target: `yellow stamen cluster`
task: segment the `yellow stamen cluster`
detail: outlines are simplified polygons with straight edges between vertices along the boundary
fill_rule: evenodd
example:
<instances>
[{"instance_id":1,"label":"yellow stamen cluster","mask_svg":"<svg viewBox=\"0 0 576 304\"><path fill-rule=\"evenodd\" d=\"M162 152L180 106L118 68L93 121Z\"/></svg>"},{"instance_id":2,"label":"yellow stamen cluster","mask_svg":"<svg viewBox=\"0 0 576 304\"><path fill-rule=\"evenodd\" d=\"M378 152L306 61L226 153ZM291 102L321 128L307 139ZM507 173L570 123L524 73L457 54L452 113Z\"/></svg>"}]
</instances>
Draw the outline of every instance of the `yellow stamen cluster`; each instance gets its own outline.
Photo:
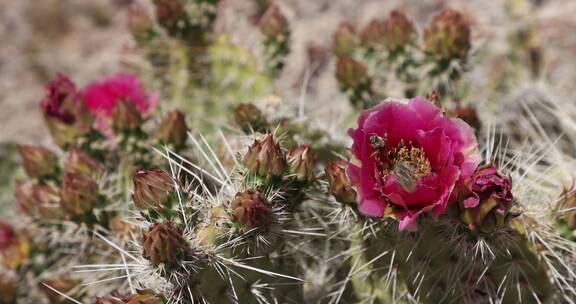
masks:
<instances>
[{"instance_id":1,"label":"yellow stamen cluster","mask_svg":"<svg viewBox=\"0 0 576 304\"><path fill-rule=\"evenodd\" d=\"M405 146L402 142L395 150L394 155L394 164L402 163L409 166L411 170L411 175L416 178L420 178L425 176L429 174L431 170L430 162L427 158L423 149L422 148L410 147Z\"/></svg>"}]
</instances>

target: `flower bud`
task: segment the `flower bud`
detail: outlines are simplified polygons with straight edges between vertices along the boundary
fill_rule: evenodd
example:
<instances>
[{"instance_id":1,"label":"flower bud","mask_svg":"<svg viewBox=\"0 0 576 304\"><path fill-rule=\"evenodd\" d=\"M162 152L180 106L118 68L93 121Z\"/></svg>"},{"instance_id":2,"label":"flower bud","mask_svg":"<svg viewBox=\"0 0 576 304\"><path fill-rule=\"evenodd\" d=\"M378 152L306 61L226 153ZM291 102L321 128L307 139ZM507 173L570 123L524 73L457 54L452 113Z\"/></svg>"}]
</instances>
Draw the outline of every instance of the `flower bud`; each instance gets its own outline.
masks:
<instances>
[{"instance_id":1,"label":"flower bud","mask_svg":"<svg viewBox=\"0 0 576 304\"><path fill-rule=\"evenodd\" d=\"M155 168L151 170L140 170L135 173L133 177L134 189L133 199L137 208L143 210L154 208L158 208L164 205L167 201L171 192L174 190L174 181L170 175L164 171L158 168Z\"/></svg>"},{"instance_id":2,"label":"flower bud","mask_svg":"<svg viewBox=\"0 0 576 304\"><path fill-rule=\"evenodd\" d=\"M316 156L311 149L309 145L302 145L299 147L291 150L288 155L288 166L290 174L293 174L296 180L302 182L311 182L315 181L316 177Z\"/></svg>"},{"instance_id":3,"label":"flower bud","mask_svg":"<svg viewBox=\"0 0 576 304\"><path fill-rule=\"evenodd\" d=\"M250 173L266 178L279 177L285 173L286 169L286 162L282 151L278 142L272 137L274 136L270 134L261 140L255 139L254 142L244 157L243 162Z\"/></svg>"},{"instance_id":4,"label":"flower bud","mask_svg":"<svg viewBox=\"0 0 576 304\"><path fill-rule=\"evenodd\" d=\"M2 295L1 301L0 303L9 304L17 304L18 291L18 287L15 281L3 274L0 274L0 295Z\"/></svg>"},{"instance_id":5,"label":"flower bud","mask_svg":"<svg viewBox=\"0 0 576 304\"><path fill-rule=\"evenodd\" d=\"M178 150L182 149L185 145L188 130L186 124L185 118L183 114L179 111L174 111L167 113L157 127L156 138L160 143L170 145L174 148Z\"/></svg>"},{"instance_id":6,"label":"flower bud","mask_svg":"<svg viewBox=\"0 0 576 304\"><path fill-rule=\"evenodd\" d=\"M338 56L343 56L350 55L355 47L358 45L358 39L353 25L347 22L342 22L334 34L333 43L333 47L334 53Z\"/></svg>"},{"instance_id":7,"label":"flower bud","mask_svg":"<svg viewBox=\"0 0 576 304\"><path fill-rule=\"evenodd\" d=\"M78 217L92 210L97 205L99 196L98 185L93 179L86 175L74 173L65 173L60 191L61 207L72 217Z\"/></svg>"},{"instance_id":8,"label":"flower bud","mask_svg":"<svg viewBox=\"0 0 576 304\"><path fill-rule=\"evenodd\" d=\"M278 5L272 4L266 11L262 17L259 22L259 27L261 31L266 37L270 38L282 36L286 34L289 30L286 18L283 15Z\"/></svg>"},{"instance_id":9,"label":"flower bud","mask_svg":"<svg viewBox=\"0 0 576 304\"><path fill-rule=\"evenodd\" d=\"M21 157L23 161L23 165L27 175L33 178L39 178L52 176L57 171L58 161L56 155L52 152L46 148L26 145L21 145L19 148Z\"/></svg>"},{"instance_id":10,"label":"flower bud","mask_svg":"<svg viewBox=\"0 0 576 304\"><path fill-rule=\"evenodd\" d=\"M18 181L16 184L15 196L21 210L28 215L32 217L48 220L52 220L61 219L60 198L58 191L49 185Z\"/></svg>"},{"instance_id":11,"label":"flower bud","mask_svg":"<svg viewBox=\"0 0 576 304\"><path fill-rule=\"evenodd\" d=\"M368 76L367 69L365 65L347 56L342 56L338 58L336 70L336 77L342 88L347 89L353 89L360 85L362 82L366 81Z\"/></svg>"},{"instance_id":12,"label":"flower bud","mask_svg":"<svg viewBox=\"0 0 576 304\"><path fill-rule=\"evenodd\" d=\"M407 45L415 41L417 37L416 29L412 22L408 19L404 13L398 10L393 10L390 14L389 18L384 22L383 27L383 31L384 39L386 43L386 47L390 50L396 50L402 48Z\"/></svg>"},{"instance_id":13,"label":"flower bud","mask_svg":"<svg viewBox=\"0 0 576 304\"><path fill-rule=\"evenodd\" d=\"M265 132L269 124L263 114L258 107L253 104L249 103L242 103L234 108L234 118L236 123L241 127L244 132L248 133L253 131L258 132Z\"/></svg>"},{"instance_id":14,"label":"flower bud","mask_svg":"<svg viewBox=\"0 0 576 304\"><path fill-rule=\"evenodd\" d=\"M180 229L174 227L172 223L169 222L165 223L156 223L151 226L148 231L143 234L142 247L143 245L143 257L151 261L152 265L158 265L162 263L167 264L173 264L177 262L185 256L188 250L188 243L184 238Z\"/></svg>"},{"instance_id":15,"label":"flower bud","mask_svg":"<svg viewBox=\"0 0 576 304\"><path fill-rule=\"evenodd\" d=\"M367 47L374 47L380 45L384 43L384 25L382 21L376 20L372 20L363 30L360 34L360 38L362 46Z\"/></svg>"},{"instance_id":16,"label":"flower bud","mask_svg":"<svg viewBox=\"0 0 576 304\"><path fill-rule=\"evenodd\" d=\"M346 169L348 165L348 162L340 159L338 160L328 162L325 169L325 173L328 180L329 184L330 193L334 196L337 201L346 204L356 204L356 193L351 184L346 174Z\"/></svg>"},{"instance_id":17,"label":"flower bud","mask_svg":"<svg viewBox=\"0 0 576 304\"><path fill-rule=\"evenodd\" d=\"M178 22L183 22L185 17L185 13L182 5L179 0L154 0L155 10L157 20L159 24L169 30L174 30L179 26Z\"/></svg>"},{"instance_id":18,"label":"flower bud","mask_svg":"<svg viewBox=\"0 0 576 304\"><path fill-rule=\"evenodd\" d=\"M97 179L102 175L103 169L99 162L83 151L78 148L73 146L69 149L67 163L65 169L66 173L73 173L85 175L90 176Z\"/></svg>"},{"instance_id":19,"label":"flower bud","mask_svg":"<svg viewBox=\"0 0 576 304\"><path fill-rule=\"evenodd\" d=\"M495 228L504 224L504 222L512 206L513 196L511 192L512 184L510 177L501 175L493 164L489 164L478 168L472 176L464 182L463 199L461 205L462 209L461 218L473 231L479 228L484 232L490 232Z\"/></svg>"},{"instance_id":20,"label":"flower bud","mask_svg":"<svg viewBox=\"0 0 576 304\"><path fill-rule=\"evenodd\" d=\"M446 9L434 18L429 26L425 31L425 35L424 39L426 51L441 59L464 59L467 55L471 46L471 36L469 24L461 13L451 9Z\"/></svg>"},{"instance_id":21,"label":"flower bud","mask_svg":"<svg viewBox=\"0 0 576 304\"><path fill-rule=\"evenodd\" d=\"M114 130L119 131L127 131L134 130L139 128L142 122L142 117L140 113L134 104L124 100L122 100L116 104L113 110L113 115L112 113L113 121L113 126Z\"/></svg>"},{"instance_id":22,"label":"flower bud","mask_svg":"<svg viewBox=\"0 0 576 304\"><path fill-rule=\"evenodd\" d=\"M231 203L232 215L232 220L240 225L245 233L246 232L255 229L264 231L269 229L273 222L274 216L271 203L257 191L252 189L249 189L242 192L237 193Z\"/></svg>"},{"instance_id":23,"label":"flower bud","mask_svg":"<svg viewBox=\"0 0 576 304\"><path fill-rule=\"evenodd\" d=\"M50 301L50 303L57 304L64 304L69 303L69 300L62 296L60 293L68 295L74 288L80 284L79 281L68 278L50 278L52 279L45 280L40 284L40 288L42 291Z\"/></svg>"},{"instance_id":24,"label":"flower bud","mask_svg":"<svg viewBox=\"0 0 576 304\"><path fill-rule=\"evenodd\" d=\"M138 290L136 294L131 296L123 297L122 299L123 303L132 304L162 304L167 302L163 295L159 294L155 294L152 290Z\"/></svg>"}]
</instances>

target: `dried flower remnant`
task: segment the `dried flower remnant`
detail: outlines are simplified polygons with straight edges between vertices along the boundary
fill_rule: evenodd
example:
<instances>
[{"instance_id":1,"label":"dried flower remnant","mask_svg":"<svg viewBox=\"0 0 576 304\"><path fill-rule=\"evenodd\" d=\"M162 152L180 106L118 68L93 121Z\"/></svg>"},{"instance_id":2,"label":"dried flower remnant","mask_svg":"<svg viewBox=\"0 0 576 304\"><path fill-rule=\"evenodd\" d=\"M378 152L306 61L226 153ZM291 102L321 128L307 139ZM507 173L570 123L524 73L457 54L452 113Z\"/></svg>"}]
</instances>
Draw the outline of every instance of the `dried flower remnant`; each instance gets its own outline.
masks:
<instances>
[{"instance_id":1,"label":"dried flower remnant","mask_svg":"<svg viewBox=\"0 0 576 304\"><path fill-rule=\"evenodd\" d=\"M400 221L400 229L416 229L416 220L421 213L432 212L440 215L446 207L456 184L466 179L472 175L479 161L476 140L472 129L461 120L445 117L440 110L423 97L417 97L406 103L395 101L386 101L362 113L358 121L358 128L348 131L354 142L351 149L355 159L349 164L348 175L358 194L360 211L366 215L380 217L391 214Z\"/></svg>"}]
</instances>

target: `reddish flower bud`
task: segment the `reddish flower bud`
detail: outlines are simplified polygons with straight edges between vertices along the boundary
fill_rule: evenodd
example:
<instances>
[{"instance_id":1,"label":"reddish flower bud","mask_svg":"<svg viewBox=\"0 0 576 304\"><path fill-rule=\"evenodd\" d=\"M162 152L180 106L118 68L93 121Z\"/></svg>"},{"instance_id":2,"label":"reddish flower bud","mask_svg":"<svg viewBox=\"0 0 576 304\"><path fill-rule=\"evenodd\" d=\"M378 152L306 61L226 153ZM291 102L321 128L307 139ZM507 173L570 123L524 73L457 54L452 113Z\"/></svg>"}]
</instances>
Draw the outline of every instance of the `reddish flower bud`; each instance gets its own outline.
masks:
<instances>
[{"instance_id":1,"label":"reddish flower bud","mask_svg":"<svg viewBox=\"0 0 576 304\"><path fill-rule=\"evenodd\" d=\"M167 264L173 264L177 262L185 256L189 249L187 241L184 238L180 229L174 227L172 223L168 222L169 223L156 223L151 226L148 231L143 234L142 247L143 245L143 257L151 261L152 265L158 265L162 263Z\"/></svg>"},{"instance_id":2,"label":"reddish flower bud","mask_svg":"<svg viewBox=\"0 0 576 304\"><path fill-rule=\"evenodd\" d=\"M164 171L158 168L155 168L151 170L140 170L135 173L133 177L134 189L133 199L136 207L142 210L161 207L168 199L170 194L174 189L174 181L170 175Z\"/></svg>"},{"instance_id":3,"label":"reddish flower bud","mask_svg":"<svg viewBox=\"0 0 576 304\"><path fill-rule=\"evenodd\" d=\"M403 47L415 41L417 37L416 29L412 22L408 19L404 13L398 10L393 10L390 14L389 18L384 22L383 27L384 34L384 39L386 43L386 47L390 50L395 50Z\"/></svg>"},{"instance_id":4,"label":"reddish flower bud","mask_svg":"<svg viewBox=\"0 0 576 304\"><path fill-rule=\"evenodd\" d=\"M286 19L282 13L278 5L272 4L266 11L262 17L259 22L259 27L261 31L265 36L270 38L282 36L286 34L289 30L288 23Z\"/></svg>"},{"instance_id":5,"label":"reddish flower bud","mask_svg":"<svg viewBox=\"0 0 576 304\"><path fill-rule=\"evenodd\" d=\"M68 153L68 157L65 169L66 173L72 173L81 174L85 175L90 176L96 179L100 177L103 171L103 168L99 162L83 151L76 147L71 147Z\"/></svg>"},{"instance_id":6,"label":"reddish flower bud","mask_svg":"<svg viewBox=\"0 0 576 304\"><path fill-rule=\"evenodd\" d=\"M273 222L274 216L271 203L257 191L252 189L250 189L237 193L231 203L232 215L232 220L240 225L245 233L253 229L258 229L264 231L269 229Z\"/></svg>"},{"instance_id":7,"label":"reddish flower bud","mask_svg":"<svg viewBox=\"0 0 576 304\"><path fill-rule=\"evenodd\" d=\"M439 58L444 59L464 59L467 55L471 46L471 38L470 27L467 21L461 13L451 9L446 9L434 18L429 26L426 30L424 39L425 45L425 50Z\"/></svg>"},{"instance_id":8,"label":"reddish flower bud","mask_svg":"<svg viewBox=\"0 0 576 304\"><path fill-rule=\"evenodd\" d=\"M333 48L334 52L337 56L341 56L350 55L353 50L358 44L358 39L353 25L347 22L342 22L334 34L333 43Z\"/></svg>"},{"instance_id":9,"label":"reddish flower bud","mask_svg":"<svg viewBox=\"0 0 576 304\"><path fill-rule=\"evenodd\" d=\"M99 196L98 185L93 179L86 175L74 173L66 173L62 181L62 185L60 191L61 206L70 216L75 217L80 216L92 210L97 205Z\"/></svg>"},{"instance_id":10,"label":"reddish flower bud","mask_svg":"<svg viewBox=\"0 0 576 304\"><path fill-rule=\"evenodd\" d=\"M127 131L134 130L139 128L142 122L142 117L139 111L134 103L123 100L117 103L113 109L113 115L112 113L113 121L113 128L117 131Z\"/></svg>"},{"instance_id":11,"label":"reddish flower bud","mask_svg":"<svg viewBox=\"0 0 576 304\"><path fill-rule=\"evenodd\" d=\"M464 198L462 202L463 211L461 217L464 222L469 225L472 230L479 228L485 232L489 232L497 226L502 225L509 211L512 206L513 196L511 192L512 187L512 183L510 178L499 173L493 164L489 164L478 168L471 177L464 182L464 189L463 194Z\"/></svg>"},{"instance_id":12,"label":"reddish flower bud","mask_svg":"<svg viewBox=\"0 0 576 304\"><path fill-rule=\"evenodd\" d=\"M179 111L172 111L165 115L164 117L157 127L156 138L160 143L170 145L177 150L182 149L185 145L188 130L186 124L185 118L183 114Z\"/></svg>"},{"instance_id":13,"label":"reddish flower bud","mask_svg":"<svg viewBox=\"0 0 576 304\"><path fill-rule=\"evenodd\" d=\"M347 89L351 89L355 88L367 80L368 74L365 65L347 56L342 56L338 58L336 70L336 77L342 88Z\"/></svg>"},{"instance_id":14,"label":"reddish flower bud","mask_svg":"<svg viewBox=\"0 0 576 304\"><path fill-rule=\"evenodd\" d=\"M32 217L50 220L61 219L60 198L58 191L50 186L49 185L29 183L18 181L16 184L15 197L22 211Z\"/></svg>"},{"instance_id":15,"label":"reddish flower bud","mask_svg":"<svg viewBox=\"0 0 576 304\"><path fill-rule=\"evenodd\" d=\"M18 292L19 289L15 281L8 277L3 274L0 274L0 295L2 295L2 299L1 297L2 302L0 303L11 304L18 304L17 300Z\"/></svg>"},{"instance_id":16,"label":"reddish flower bud","mask_svg":"<svg viewBox=\"0 0 576 304\"><path fill-rule=\"evenodd\" d=\"M260 110L254 104L248 103L242 103L234 108L234 118L236 123L241 127L244 132L248 133L252 131L259 132L263 132L268 128L268 123L266 119Z\"/></svg>"},{"instance_id":17,"label":"reddish flower bud","mask_svg":"<svg viewBox=\"0 0 576 304\"><path fill-rule=\"evenodd\" d=\"M451 116L459 118L466 122L469 125L477 132L479 132L481 128L481 122L478 116L477 110L474 107L470 106L462 107L458 106L457 108L450 112Z\"/></svg>"},{"instance_id":18,"label":"reddish flower bud","mask_svg":"<svg viewBox=\"0 0 576 304\"><path fill-rule=\"evenodd\" d=\"M56 155L52 152L46 148L26 145L21 145L19 148L21 156L23 161L23 165L27 175L33 178L37 178L48 177L54 174L57 170L58 161Z\"/></svg>"},{"instance_id":19,"label":"reddish flower bud","mask_svg":"<svg viewBox=\"0 0 576 304\"><path fill-rule=\"evenodd\" d=\"M286 170L286 160L278 142L272 137L274 136L270 134L260 141L256 139L244 157L243 162L250 173L263 177L269 178L282 176Z\"/></svg>"},{"instance_id":20,"label":"reddish flower bud","mask_svg":"<svg viewBox=\"0 0 576 304\"><path fill-rule=\"evenodd\" d=\"M161 304L166 303L165 297L161 294L156 294L151 290L138 290L136 295L128 296L122 298L123 303L134 304Z\"/></svg>"},{"instance_id":21,"label":"reddish flower bud","mask_svg":"<svg viewBox=\"0 0 576 304\"><path fill-rule=\"evenodd\" d=\"M0 223L0 252L4 251L5 249L10 247L17 243L17 237L16 233L11 225L1 222Z\"/></svg>"},{"instance_id":22,"label":"reddish flower bud","mask_svg":"<svg viewBox=\"0 0 576 304\"><path fill-rule=\"evenodd\" d=\"M315 181L316 177L316 156L310 148L310 145L302 145L299 147L291 150L287 157L288 161L288 166L290 174L293 174L296 180L302 182L311 182Z\"/></svg>"},{"instance_id":23,"label":"reddish flower bud","mask_svg":"<svg viewBox=\"0 0 576 304\"><path fill-rule=\"evenodd\" d=\"M62 296L60 293L70 295L70 293L75 287L79 285L79 281L68 278L53 278L51 279L45 280L40 284L40 288L42 291L50 301L50 303L57 304L64 304L69 303L69 300Z\"/></svg>"},{"instance_id":24,"label":"reddish flower bud","mask_svg":"<svg viewBox=\"0 0 576 304\"><path fill-rule=\"evenodd\" d=\"M154 0L153 2L155 6L156 17L159 24L169 30L175 29L180 21L183 21L185 14L183 7L179 0Z\"/></svg>"},{"instance_id":25,"label":"reddish flower bud","mask_svg":"<svg viewBox=\"0 0 576 304\"><path fill-rule=\"evenodd\" d=\"M346 174L346 169L348 165L348 162L340 159L339 160L331 161L326 164L325 173L329 183L330 192L335 198L338 201L345 204L356 204L357 200L356 193L351 184Z\"/></svg>"},{"instance_id":26,"label":"reddish flower bud","mask_svg":"<svg viewBox=\"0 0 576 304\"><path fill-rule=\"evenodd\" d=\"M372 47L383 44L385 35L384 30L384 22L377 20L372 20L363 30L360 35L361 44L365 47Z\"/></svg>"}]
</instances>

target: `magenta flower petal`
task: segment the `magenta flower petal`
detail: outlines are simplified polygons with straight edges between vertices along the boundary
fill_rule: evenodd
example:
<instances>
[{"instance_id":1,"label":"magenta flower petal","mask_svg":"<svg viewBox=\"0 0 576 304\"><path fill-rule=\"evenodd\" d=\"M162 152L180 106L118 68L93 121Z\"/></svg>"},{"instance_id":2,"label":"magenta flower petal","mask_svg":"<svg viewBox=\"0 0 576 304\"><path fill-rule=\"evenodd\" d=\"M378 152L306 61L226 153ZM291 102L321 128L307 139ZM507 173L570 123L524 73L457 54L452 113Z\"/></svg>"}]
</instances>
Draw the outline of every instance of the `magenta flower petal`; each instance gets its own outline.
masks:
<instances>
[{"instance_id":1,"label":"magenta flower petal","mask_svg":"<svg viewBox=\"0 0 576 304\"><path fill-rule=\"evenodd\" d=\"M361 212L369 216L384 216L386 208L391 208L399 222L399 229L415 229L418 216L429 211L439 215L445 210L455 186L471 176L478 164L480 159L477 149L477 143L472 129L461 120L443 116L441 110L423 97L417 97L406 103L395 101L385 101L374 107L363 112L358 119L358 128L349 130L349 134L353 140L351 151L355 158L354 164L350 164L348 171L349 179L358 192L359 208Z\"/></svg>"}]
</instances>

